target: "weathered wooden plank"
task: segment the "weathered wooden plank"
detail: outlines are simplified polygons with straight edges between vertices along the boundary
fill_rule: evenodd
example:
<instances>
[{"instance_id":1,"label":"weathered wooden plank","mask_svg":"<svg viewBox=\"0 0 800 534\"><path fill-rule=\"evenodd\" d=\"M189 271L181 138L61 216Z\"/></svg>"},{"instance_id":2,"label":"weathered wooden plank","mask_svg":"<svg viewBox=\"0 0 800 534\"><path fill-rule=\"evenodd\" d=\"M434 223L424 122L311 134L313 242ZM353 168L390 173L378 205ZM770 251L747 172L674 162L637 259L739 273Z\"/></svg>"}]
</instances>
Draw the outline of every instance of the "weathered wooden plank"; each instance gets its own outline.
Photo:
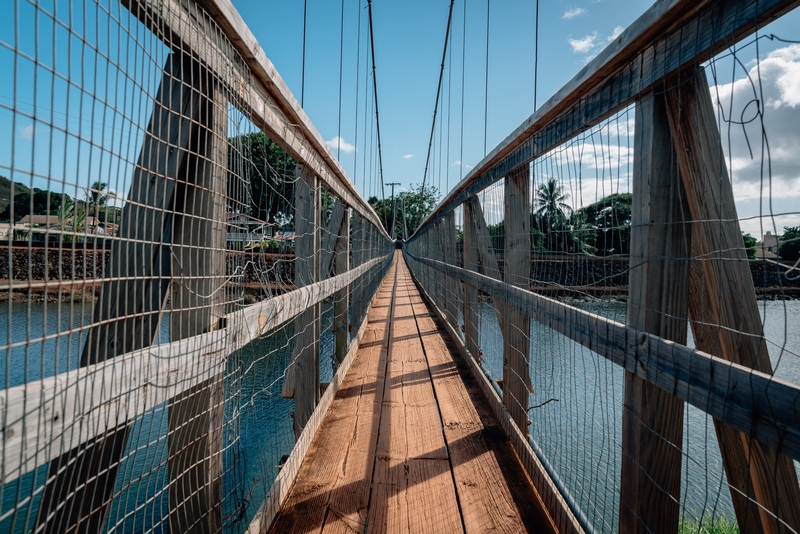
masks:
<instances>
[{"instance_id":1,"label":"weathered wooden plank","mask_svg":"<svg viewBox=\"0 0 800 534\"><path fill-rule=\"evenodd\" d=\"M319 350L320 328L320 304L315 304L299 315L295 322L295 343L290 367L294 370L293 377L288 373L284 382L289 382L293 378L294 386L293 397L295 401L294 424L295 435L299 438L306 423L311 416L319 400ZM320 280L319 264L320 193L316 176L306 166L298 164L296 168L295 195L295 286L300 287L312 284Z\"/></svg>"},{"instance_id":2,"label":"weathered wooden plank","mask_svg":"<svg viewBox=\"0 0 800 534\"><path fill-rule=\"evenodd\" d=\"M663 94L657 93L641 100L636 106L635 125L629 290L626 325L684 345L687 341L688 285L691 226L687 221L688 208L678 172ZM620 532L677 533L680 519L680 500L684 405L683 401L630 372L625 372L624 405L622 420L622 447L620 505Z\"/></svg>"},{"instance_id":3,"label":"weathered wooden plank","mask_svg":"<svg viewBox=\"0 0 800 534\"><path fill-rule=\"evenodd\" d=\"M331 215L327 227L322 233L320 245L319 260L319 271L322 279L327 278L334 267L334 263L336 256L336 249L339 239L341 224L348 212L346 204L345 206L340 199L336 198L333 203Z\"/></svg>"},{"instance_id":4,"label":"weathered wooden plank","mask_svg":"<svg viewBox=\"0 0 800 534\"><path fill-rule=\"evenodd\" d=\"M480 202L477 197L471 197L465 205L465 213L469 212L472 221L474 225L473 230L475 235L477 252L483 269L483 273L498 280L502 280L502 275L499 269L499 265L491 243L491 239ZM497 317L501 332L504 332L505 326L505 319L502 312L503 302L493 299L495 313Z\"/></svg>"},{"instance_id":5,"label":"weathered wooden plank","mask_svg":"<svg viewBox=\"0 0 800 534\"><path fill-rule=\"evenodd\" d=\"M662 0L657 2L602 51L569 82L510 134L465 176L439 204L418 228L414 236L421 235L428 226L473 196L504 177L514 169L534 159L598 123L615 112L633 103L669 75L689 65L698 65L753 33L798 5L798 0L733 0L726 2L711 0Z\"/></svg>"},{"instance_id":6,"label":"weathered wooden plank","mask_svg":"<svg viewBox=\"0 0 800 534\"><path fill-rule=\"evenodd\" d=\"M455 279L450 276L445 276L445 286L446 292L444 302L446 306L445 310L449 320L453 326L457 328L459 323L459 310L462 306L461 285ZM455 212L451 212L444 217L443 222L443 227L444 245L443 249L444 261L451 264L457 264Z\"/></svg>"},{"instance_id":7,"label":"weathered wooden plank","mask_svg":"<svg viewBox=\"0 0 800 534\"><path fill-rule=\"evenodd\" d=\"M529 442L516 425L502 401L477 362L466 349L463 343L452 328L444 322L444 315L433 303L432 299L421 284L417 284L419 291L423 294L448 333L452 341L468 365L473 376L477 380L483 394L489 403L494 414L510 441L528 475L531 479L558 531L564 533L582 533L583 530L554 483L533 451ZM423 265L418 258L405 254L409 264L413 269L422 269ZM478 274L474 280L461 279L467 283L478 282L486 277ZM454 270L450 273L458 277L458 272ZM434 268L434 264L430 264L428 268ZM494 281L502 287L502 282Z\"/></svg>"},{"instance_id":8,"label":"weathered wooden plank","mask_svg":"<svg viewBox=\"0 0 800 534\"><path fill-rule=\"evenodd\" d=\"M556 532L555 526L526 475L507 438L500 428L484 398L463 362L456 362L442 335L442 331L417 292L412 304L420 335L424 346L440 412L464 525L466 532Z\"/></svg>"},{"instance_id":9,"label":"weathered wooden plank","mask_svg":"<svg viewBox=\"0 0 800 534\"><path fill-rule=\"evenodd\" d=\"M505 327L503 331L503 400L510 414L524 435L528 436L528 408L529 394L532 390L529 367L530 339L530 317L518 309L510 307L504 304L500 310L504 318ZM527 164L522 168L518 169L506 177L504 192L505 198L505 247L504 278L506 283L527 288L530 284L531 252L530 219L531 215L530 171Z\"/></svg>"},{"instance_id":10,"label":"weathered wooden plank","mask_svg":"<svg viewBox=\"0 0 800 534\"><path fill-rule=\"evenodd\" d=\"M372 321L363 321L359 334L320 402L318 409L305 428L301 437L248 530L248 534L256 534L267 531L282 532L328 529L338 522L363 532L366 515L373 464L372 457L377 439L379 408L381 401L390 333L389 318L394 282L391 268L369 311ZM342 486L343 490L335 491L336 486Z\"/></svg>"},{"instance_id":11,"label":"weathered wooden plank","mask_svg":"<svg viewBox=\"0 0 800 534\"><path fill-rule=\"evenodd\" d=\"M115 425L118 419L131 419L208 379L224 369L223 362L228 355L298 315L310 306L329 297L382 264L386 258L376 258L346 273L255 304L226 316L224 321L230 327L183 340L135 351L110 360L4 390L0 390L0 408L5 416L3 422L6 438L0 446L5 468L3 480L4 484L46 463L64 447L76 448L83 442L93 440ZM53 414L53 418L42 423L39 413ZM199 367L193 364L202 355L207 366ZM79 433L71 430L84 421ZM119 407L119 411L108 409L111 405Z\"/></svg>"},{"instance_id":12,"label":"weathered wooden plank","mask_svg":"<svg viewBox=\"0 0 800 534\"><path fill-rule=\"evenodd\" d=\"M713 106L704 71L694 69L675 80L678 86L666 93L668 115L690 211L694 224L693 238L703 259L704 298L700 304L704 313L710 315L715 332L702 328L697 332L706 335L697 341L699 347L730 361L770 376L772 371L749 266L742 243L735 204ZM733 493L741 488L749 489L745 482L749 476L753 492L752 498L759 503L761 524L764 532L787 532L791 529L800 530L800 488L791 458L780 452L783 444L757 443L740 434L744 458L730 458L725 462L726 472L734 482ZM747 508L740 506L736 513L743 527L753 519L747 517ZM759 407L770 419L776 406L771 401ZM749 465L749 473L734 472L734 465ZM736 446L728 448L723 444L722 451L726 456L741 449ZM690 312L694 318L701 310L693 308ZM728 433L718 432L719 438L727 439Z\"/></svg>"},{"instance_id":13,"label":"weathered wooden plank","mask_svg":"<svg viewBox=\"0 0 800 534\"><path fill-rule=\"evenodd\" d=\"M225 304L226 209L228 160L227 147L227 99L221 87L215 85L207 72L205 76L201 102L189 145L190 156L182 168L176 185L172 233L172 291L170 311L170 338L173 342L220 328ZM216 532L222 528L222 427L224 415L224 395L223 372L221 368L217 374L170 400L168 414L168 470L170 478L169 504L170 508L169 521L172 532ZM202 367L206 364L200 357L194 365Z\"/></svg>"},{"instance_id":14,"label":"weathered wooden plank","mask_svg":"<svg viewBox=\"0 0 800 534\"><path fill-rule=\"evenodd\" d=\"M468 284L463 284L464 292L463 314L464 320L464 338L467 349L476 360L482 361L482 354L479 343L479 333L478 300L479 292L476 288ZM478 249L476 225L476 217L471 205L479 200L475 197L471 197L464 205L464 243L463 247L464 269L478 272Z\"/></svg>"},{"instance_id":15,"label":"weathered wooden plank","mask_svg":"<svg viewBox=\"0 0 800 534\"><path fill-rule=\"evenodd\" d=\"M661 388L766 445L781 448L782 453L800 461L800 427L796 424L800 416L800 387L764 373L649 334L540 295L499 282L489 277L422 257L410 258L414 261L444 271L524 311L536 320Z\"/></svg>"},{"instance_id":16,"label":"weathered wooden plank","mask_svg":"<svg viewBox=\"0 0 800 534\"><path fill-rule=\"evenodd\" d=\"M405 459L410 458L447 458L447 453L425 355L419 335L409 294L410 276L400 265L398 271L387 372L377 453L379 458Z\"/></svg>"},{"instance_id":17,"label":"weathered wooden plank","mask_svg":"<svg viewBox=\"0 0 800 534\"><path fill-rule=\"evenodd\" d=\"M231 3L212 0L196 3L183 0L122 0L122 4L137 18L175 51L192 55L210 71L217 75L218 79L231 93L231 104L245 112L270 138L288 152L293 159L310 167L333 193L370 220L379 225L379 220L373 209L363 198L349 179L320 134L310 121Z\"/></svg>"},{"instance_id":18,"label":"weathered wooden plank","mask_svg":"<svg viewBox=\"0 0 800 534\"><path fill-rule=\"evenodd\" d=\"M336 345L335 355L337 363L340 365L347 352L349 327L349 288L344 288L336 293L334 300L334 325ZM349 210L345 210L339 227L335 253L335 273L339 274L347 272L350 268L349 238L350 232Z\"/></svg>"},{"instance_id":19,"label":"weathered wooden plank","mask_svg":"<svg viewBox=\"0 0 800 534\"><path fill-rule=\"evenodd\" d=\"M93 315L93 327L89 330L80 363L83 368L153 344L157 332L169 286L169 238L170 213L177 175L186 158L192 123L202 97L198 86L202 77L197 64L183 54L170 54L165 65L147 131L132 178L119 229L119 239L114 241L109 269L113 281L104 281ZM108 436L88 448L83 446L54 457L50 463L43 498L37 517L37 530L60 532L76 528L80 532L91 532L99 529L103 523L115 484L119 461L124 451L128 433L128 422L122 419L106 428Z\"/></svg>"}]
</instances>

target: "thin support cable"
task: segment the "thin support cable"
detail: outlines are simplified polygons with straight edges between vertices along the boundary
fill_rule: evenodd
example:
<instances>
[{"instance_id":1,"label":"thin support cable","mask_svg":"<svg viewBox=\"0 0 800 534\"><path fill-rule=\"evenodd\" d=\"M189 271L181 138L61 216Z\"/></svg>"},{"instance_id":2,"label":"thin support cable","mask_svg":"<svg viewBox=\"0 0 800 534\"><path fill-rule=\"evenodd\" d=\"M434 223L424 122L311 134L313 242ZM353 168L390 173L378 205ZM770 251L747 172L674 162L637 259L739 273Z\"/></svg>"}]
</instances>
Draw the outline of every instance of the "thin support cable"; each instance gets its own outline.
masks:
<instances>
[{"instance_id":1,"label":"thin support cable","mask_svg":"<svg viewBox=\"0 0 800 534\"><path fill-rule=\"evenodd\" d=\"M432 146L434 139L437 113L441 91L447 54L448 43L452 18L452 13L455 0L451 0L448 16L447 27L445 34L444 46L439 77L430 136L422 184L420 191L420 206L422 203L430 160Z\"/></svg>"},{"instance_id":2,"label":"thin support cable","mask_svg":"<svg viewBox=\"0 0 800 534\"><path fill-rule=\"evenodd\" d=\"M307 34L307 0L304 0L303 21L303 38L302 55L301 78L301 107L304 107L304 99L305 77L306 52Z\"/></svg>"},{"instance_id":3,"label":"thin support cable","mask_svg":"<svg viewBox=\"0 0 800 534\"><path fill-rule=\"evenodd\" d=\"M486 34L486 49L485 72L485 102L484 125L484 157L486 156L487 152L488 113L488 88L489 78L488 74L489 64L489 48L490 26L490 0L487 0Z\"/></svg>"},{"instance_id":4,"label":"thin support cable","mask_svg":"<svg viewBox=\"0 0 800 534\"><path fill-rule=\"evenodd\" d=\"M381 143L378 99L376 73L374 41L374 30L372 12L372 0L368 0L368 11L370 34L370 39L372 62L372 74L376 122L377 142L377 146L379 169L379 173L381 184L381 193L382 199L385 203L385 192L382 161Z\"/></svg>"}]
</instances>

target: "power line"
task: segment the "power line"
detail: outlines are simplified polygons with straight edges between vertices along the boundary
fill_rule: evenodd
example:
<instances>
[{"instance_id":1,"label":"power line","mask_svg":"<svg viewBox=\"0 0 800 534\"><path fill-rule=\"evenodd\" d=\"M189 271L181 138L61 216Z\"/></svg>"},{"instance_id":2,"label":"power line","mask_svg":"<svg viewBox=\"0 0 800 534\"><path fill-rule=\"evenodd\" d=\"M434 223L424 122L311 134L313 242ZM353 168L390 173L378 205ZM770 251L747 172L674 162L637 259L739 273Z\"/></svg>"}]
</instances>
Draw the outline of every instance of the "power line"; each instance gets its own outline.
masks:
<instances>
[{"instance_id":1,"label":"power line","mask_svg":"<svg viewBox=\"0 0 800 534\"><path fill-rule=\"evenodd\" d=\"M453 8L455 0L451 0L449 10L446 30L440 71L432 122L431 130L422 184L420 191L420 202L422 202L431 155L431 151L435 133L436 119L443 79L451 24Z\"/></svg>"},{"instance_id":2,"label":"power line","mask_svg":"<svg viewBox=\"0 0 800 534\"><path fill-rule=\"evenodd\" d=\"M385 201L385 197L382 161L381 142L379 118L379 113L377 87L374 42L374 35L372 11L372 0L368 0L368 13L370 33L370 40L372 61L373 87L375 107L377 139L377 146L379 166L379 172L381 183L382 200Z\"/></svg>"}]
</instances>

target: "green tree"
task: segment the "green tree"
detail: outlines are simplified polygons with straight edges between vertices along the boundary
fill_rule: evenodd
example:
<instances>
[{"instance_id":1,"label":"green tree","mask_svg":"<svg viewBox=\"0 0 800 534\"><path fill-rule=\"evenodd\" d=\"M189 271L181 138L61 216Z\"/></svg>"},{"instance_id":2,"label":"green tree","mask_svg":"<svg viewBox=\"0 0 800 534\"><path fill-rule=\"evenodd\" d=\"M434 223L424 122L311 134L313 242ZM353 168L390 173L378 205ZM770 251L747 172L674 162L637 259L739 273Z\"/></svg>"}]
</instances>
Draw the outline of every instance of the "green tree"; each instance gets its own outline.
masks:
<instances>
[{"instance_id":1,"label":"green tree","mask_svg":"<svg viewBox=\"0 0 800 534\"><path fill-rule=\"evenodd\" d=\"M105 192L107 188L108 184L104 182L95 181L91 186L87 196L87 203L89 207L90 215L97 216L98 212L99 211L106 206L108 196Z\"/></svg>"},{"instance_id":2,"label":"green tree","mask_svg":"<svg viewBox=\"0 0 800 534\"><path fill-rule=\"evenodd\" d=\"M531 227L541 233L543 248L548 251L559 252L572 252L574 248L570 231L569 223L572 212L572 208L567 202L569 195L556 179L549 179L546 183L539 185L534 192L534 208Z\"/></svg>"},{"instance_id":3,"label":"green tree","mask_svg":"<svg viewBox=\"0 0 800 534\"><path fill-rule=\"evenodd\" d=\"M262 132L256 132L242 135L229 139L228 150L228 162L229 176L228 183L229 211L240 213L249 211L250 215L264 221L273 222L278 218L285 221L293 219L293 189L296 163L285 151Z\"/></svg>"},{"instance_id":4,"label":"green tree","mask_svg":"<svg viewBox=\"0 0 800 534\"><path fill-rule=\"evenodd\" d=\"M399 237L403 236L403 204L405 204L406 225L410 236L422 222L434 209L438 201L439 190L434 187L426 187L424 193L420 197L421 184L411 185L411 190L396 193L395 198L397 214L395 225L395 235ZM382 200L373 195L368 200L387 230L391 234L392 219L394 218L394 207L391 197Z\"/></svg>"},{"instance_id":5,"label":"green tree","mask_svg":"<svg viewBox=\"0 0 800 534\"><path fill-rule=\"evenodd\" d=\"M630 233L632 202L632 195L628 193L615 193L577 210L572 218L573 232L578 235L587 248L600 256L606 256L616 254L630 254Z\"/></svg>"},{"instance_id":6,"label":"green tree","mask_svg":"<svg viewBox=\"0 0 800 534\"><path fill-rule=\"evenodd\" d=\"M780 239L780 243L778 253L781 259L792 261L797 261L800 257L800 226L794 227L784 227L784 234Z\"/></svg>"},{"instance_id":7,"label":"green tree","mask_svg":"<svg viewBox=\"0 0 800 534\"><path fill-rule=\"evenodd\" d=\"M36 188L34 189L17 193L14 195L13 204L9 203L0 215L0 220L5 221L11 221L11 213L13 205L14 222L17 222L24 217L31 214L36 215L56 215L62 204L65 200L69 200L69 195L56 193Z\"/></svg>"},{"instance_id":8,"label":"green tree","mask_svg":"<svg viewBox=\"0 0 800 534\"><path fill-rule=\"evenodd\" d=\"M749 233L740 232L742 233L743 243L747 254L747 258L751 260L756 260L756 251L757 239Z\"/></svg>"}]
</instances>

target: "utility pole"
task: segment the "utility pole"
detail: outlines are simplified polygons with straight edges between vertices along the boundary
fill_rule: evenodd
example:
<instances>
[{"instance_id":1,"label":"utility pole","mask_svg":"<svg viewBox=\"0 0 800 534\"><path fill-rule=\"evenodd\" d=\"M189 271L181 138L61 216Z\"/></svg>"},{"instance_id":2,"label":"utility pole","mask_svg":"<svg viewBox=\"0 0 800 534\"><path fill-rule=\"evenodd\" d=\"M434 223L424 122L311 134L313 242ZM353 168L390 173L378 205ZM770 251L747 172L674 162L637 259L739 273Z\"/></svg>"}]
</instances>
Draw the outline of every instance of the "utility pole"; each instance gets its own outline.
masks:
<instances>
[{"instance_id":1,"label":"utility pole","mask_svg":"<svg viewBox=\"0 0 800 534\"><path fill-rule=\"evenodd\" d=\"M395 237L396 221L396 204L395 200L394 191L395 186L402 185L399 183L386 183L387 186L391 186L392 190L391 196L392 196L393 209L393 213L392 226L390 234L392 239L394 240L396 236Z\"/></svg>"}]
</instances>

